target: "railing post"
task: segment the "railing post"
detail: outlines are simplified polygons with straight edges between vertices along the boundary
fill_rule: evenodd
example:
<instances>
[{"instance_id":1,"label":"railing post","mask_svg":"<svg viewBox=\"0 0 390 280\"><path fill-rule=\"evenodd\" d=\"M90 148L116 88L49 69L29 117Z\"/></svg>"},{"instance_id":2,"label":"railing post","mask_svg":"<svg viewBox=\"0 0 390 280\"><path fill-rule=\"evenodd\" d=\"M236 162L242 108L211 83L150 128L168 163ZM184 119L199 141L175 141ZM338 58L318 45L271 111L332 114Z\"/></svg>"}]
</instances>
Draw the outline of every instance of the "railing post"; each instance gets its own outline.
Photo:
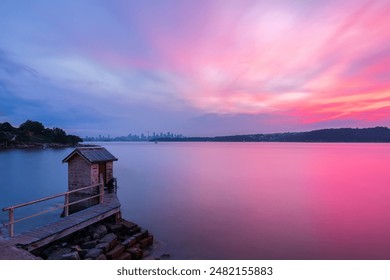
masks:
<instances>
[{"instance_id":1,"label":"railing post","mask_svg":"<svg viewBox=\"0 0 390 280\"><path fill-rule=\"evenodd\" d=\"M9 211L9 226L8 224L9 230L9 236L12 237L14 236L14 208L10 208Z\"/></svg>"},{"instance_id":2,"label":"railing post","mask_svg":"<svg viewBox=\"0 0 390 280\"><path fill-rule=\"evenodd\" d=\"M69 193L66 193L65 196L65 202L64 215L65 217L69 216Z\"/></svg>"},{"instance_id":3,"label":"railing post","mask_svg":"<svg viewBox=\"0 0 390 280\"><path fill-rule=\"evenodd\" d=\"M99 198L99 202L101 205L104 201L104 185L102 182L99 186L99 196L100 194Z\"/></svg>"},{"instance_id":4,"label":"railing post","mask_svg":"<svg viewBox=\"0 0 390 280\"><path fill-rule=\"evenodd\" d=\"M100 182L99 189L99 204L102 204L104 200L103 195L104 197L104 186L105 184L103 175L101 172L99 179L99 184Z\"/></svg>"}]
</instances>

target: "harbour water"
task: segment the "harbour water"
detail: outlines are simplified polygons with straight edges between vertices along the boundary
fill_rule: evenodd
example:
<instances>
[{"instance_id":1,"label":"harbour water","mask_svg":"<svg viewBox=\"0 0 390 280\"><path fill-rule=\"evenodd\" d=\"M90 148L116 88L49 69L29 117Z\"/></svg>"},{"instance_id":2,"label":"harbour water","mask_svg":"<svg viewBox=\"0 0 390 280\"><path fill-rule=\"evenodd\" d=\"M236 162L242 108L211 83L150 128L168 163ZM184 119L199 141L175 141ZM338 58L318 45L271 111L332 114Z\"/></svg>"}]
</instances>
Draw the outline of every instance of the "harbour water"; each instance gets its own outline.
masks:
<instances>
[{"instance_id":1,"label":"harbour water","mask_svg":"<svg viewBox=\"0 0 390 280\"><path fill-rule=\"evenodd\" d=\"M149 229L166 248L172 259L390 259L390 177L388 173L390 158L390 144L275 143L121 143L107 142L101 144L119 159L114 165L114 175L118 180L118 195L121 202L123 217ZM9 150L0 152L1 191L0 208L61 192L67 191L67 165L60 162L73 149L43 150ZM15 228L17 232L45 223L59 214L55 212L42 217L17 224ZM43 205L48 208L61 204L60 200ZM6 221L8 213L0 213L1 222ZM16 210L16 215L24 215L26 210Z\"/></svg>"}]
</instances>

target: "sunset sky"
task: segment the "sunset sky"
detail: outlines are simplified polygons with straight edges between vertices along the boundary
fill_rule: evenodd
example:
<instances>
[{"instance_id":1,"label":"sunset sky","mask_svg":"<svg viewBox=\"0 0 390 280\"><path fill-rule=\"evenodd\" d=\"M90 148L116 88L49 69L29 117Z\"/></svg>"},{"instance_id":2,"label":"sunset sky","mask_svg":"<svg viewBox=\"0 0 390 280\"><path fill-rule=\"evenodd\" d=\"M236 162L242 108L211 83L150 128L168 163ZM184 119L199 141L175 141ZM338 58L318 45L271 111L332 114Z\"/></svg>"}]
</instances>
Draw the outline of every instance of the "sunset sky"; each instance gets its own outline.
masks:
<instances>
[{"instance_id":1,"label":"sunset sky","mask_svg":"<svg viewBox=\"0 0 390 280\"><path fill-rule=\"evenodd\" d=\"M132 133L163 132L181 133L190 136L205 136L311 130L320 128L390 126L390 0L293 0L247 0L149 0L136 1L116 0L111 1L41 0L36 1L0 0L0 122L7 121L16 126L28 119L40 121L47 127L60 127L71 133L83 136L107 135L116 136Z\"/></svg>"}]
</instances>

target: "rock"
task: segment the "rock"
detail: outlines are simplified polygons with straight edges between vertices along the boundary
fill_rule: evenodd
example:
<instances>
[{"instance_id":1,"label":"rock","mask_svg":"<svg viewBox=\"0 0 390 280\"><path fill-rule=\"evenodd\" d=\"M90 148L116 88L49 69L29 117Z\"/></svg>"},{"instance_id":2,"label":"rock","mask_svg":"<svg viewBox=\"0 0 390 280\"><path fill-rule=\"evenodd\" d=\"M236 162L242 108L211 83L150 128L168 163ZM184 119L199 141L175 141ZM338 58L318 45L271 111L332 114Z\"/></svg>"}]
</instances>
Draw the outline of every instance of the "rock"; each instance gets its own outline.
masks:
<instances>
[{"instance_id":1,"label":"rock","mask_svg":"<svg viewBox=\"0 0 390 280\"><path fill-rule=\"evenodd\" d=\"M93 248L89 250L88 250L86 255L85 258L88 259L88 258L95 259L101 255L103 251L102 249Z\"/></svg>"},{"instance_id":2,"label":"rock","mask_svg":"<svg viewBox=\"0 0 390 280\"><path fill-rule=\"evenodd\" d=\"M48 257L47 259L50 260L61 260L63 255L64 255L68 254L72 252L72 249L68 248L56 248Z\"/></svg>"},{"instance_id":3,"label":"rock","mask_svg":"<svg viewBox=\"0 0 390 280\"><path fill-rule=\"evenodd\" d=\"M97 244L97 240L91 240L93 241L88 241L82 244L81 247L83 249L90 249L94 248Z\"/></svg>"},{"instance_id":4,"label":"rock","mask_svg":"<svg viewBox=\"0 0 390 280\"><path fill-rule=\"evenodd\" d=\"M87 238L83 237L78 237L74 239L73 238L72 244L78 245L79 244L86 243L84 242L90 241L85 239Z\"/></svg>"},{"instance_id":5,"label":"rock","mask_svg":"<svg viewBox=\"0 0 390 280\"><path fill-rule=\"evenodd\" d=\"M124 220L122 220L121 223L126 230L130 230L138 226L137 225L137 224Z\"/></svg>"},{"instance_id":6,"label":"rock","mask_svg":"<svg viewBox=\"0 0 390 280\"><path fill-rule=\"evenodd\" d=\"M133 229L128 230L128 233L130 236L140 232L141 230L141 228L137 226L135 227L131 228Z\"/></svg>"},{"instance_id":7,"label":"rock","mask_svg":"<svg viewBox=\"0 0 390 280\"><path fill-rule=\"evenodd\" d=\"M96 259L97 260L107 260L107 257L103 254L99 255Z\"/></svg>"},{"instance_id":8,"label":"rock","mask_svg":"<svg viewBox=\"0 0 390 280\"><path fill-rule=\"evenodd\" d=\"M130 253L128 252L124 252L116 259L119 260L131 260L132 258Z\"/></svg>"},{"instance_id":9,"label":"rock","mask_svg":"<svg viewBox=\"0 0 390 280\"><path fill-rule=\"evenodd\" d=\"M113 248L113 249L106 253L107 260L108 259L114 260L117 259L125 250L125 246L121 245L117 245L117 246Z\"/></svg>"},{"instance_id":10,"label":"rock","mask_svg":"<svg viewBox=\"0 0 390 280\"><path fill-rule=\"evenodd\" d=\"M99 243L109 243L109 249L113 248L113 246L114 248L117 242L117 236L113 233L109 233L99 240Z\"/></svg>"},{"instance_id":11,"label":"rock","mask_svg":"<svg viewBox=\"0 0 390 280\"><path fill-rule=\"evenodd\" d=\"M97 244L95 248L102 249L104 253L108 252L110 249L110 244L108 243L100 243L98 244Z\"/></svg>"},{"instance_id":12,"label":"rock","mask_svg":"<svg viewBox=\"0 0 390 280\"><path fill-rule=\"evenodd\" d=\"M108 230L106 226L102 224L100 224L98 225L89 227L88 234L95 238L95 234L96 235L100 236L94 239L97 239L102 238L104 236L108 233Z\"/></svg>"},{"instance_id":13,"label":"rock","mask_svg":"<svg viewBox=\"0 0 390 280\"><path fill-rule=\"evenodd\" d=\"M121 244L125 246L126 247L130 247L134 246L137 242L136 238L134 237L130 237L126 239L121 243Z\"/></svg>"},{"instance_id":14,"label":"rock","mask_svg":"<svg viewBox=\"0 0 390 280\"><path fill-rule=\"evenodd\" d=\"M86 249L82 249L82 250L78 252L81 259L85 259L86 254L87 256L88 250Z\"/></svg>"},{"instance_id":15,"label":"rock","mask_svg":"<svg viewBox=\"0 0 390 280\"><path fill-rule=\"evenodd\" d=\"M79 245L75 245L70 247L73 251L77 251L78 252L82 251L81 247Z\"/></svg>"},{"instance_id":16,"label":"rock","mask_svg":"<svg viewBox=\"0 0 390 280\"><path fill-rule=\"evenodd\" d=\"M95 240L102 238L101 237L99 234L95 233L94 232L91 236L92 239Z\"/></svg>"},{"instance_id":17,"label":"rock","mask_svg":"<svg viewBox=\"0 0 390 280\"><path fill-rule=\"evenodd\" d=\"M132 259L142 259L143 255L143 251L141 249L132 247L133 248L131 248L127 250L126 251L130 253L132 257Z\"/></svg>"},{"instance_id":18,"label":"rock","mask_svg":"<svg viewBox=\"0 0 390 280\"><path fill-rule=\"evenodd\" d=\"M153 237L154 236L150 235L148 237L141 240L140 240L139 244L140 243L141 248L145 248L153 244Z\"/></svg>"},{"instance_id":19,"label":"rock","mask_svg":"<svg viewBox=\"0 0 390 280\"><path fill-rule=\"evenodd\" d=\"M107 226L110 232L117 233L118 233L122 230L123 226L120 224L112 224Z\"/></svg>"},{"instance_id":20,"label":"rock","mask_svg":"<svg viewBox=\"0 0 390 280\"><path fill-rule=\"evenodd\" d=\"M46 259L51 255L55 253L55 252L60 249L59 248L58 246L54 245L55 246L51 246L47 248L42 251L41 252L42 257Z\"/></svg>"},{"instance_id":21,"label":"rock","mask_svg":"<svg viewBox=\"0 0 390 280\"><path fill-rule=\"evenodd\" d=\"M73 252L66 254L63 255L61 259L62 260L80 260L80 257L78 252L77 251L73 251Z\"/></svg>"},{"instance_id":22,"label":"rock","mask_svg":"<svg viewBox=\"0 0 390 280\"><path fill-rule=\"evenodd\" d=\"M141 231L133 236L136 238L137 242L138 242L143 239L147 237L148 237L149 234L147 230L141 230Z\"/></svg>"}]
</instances>

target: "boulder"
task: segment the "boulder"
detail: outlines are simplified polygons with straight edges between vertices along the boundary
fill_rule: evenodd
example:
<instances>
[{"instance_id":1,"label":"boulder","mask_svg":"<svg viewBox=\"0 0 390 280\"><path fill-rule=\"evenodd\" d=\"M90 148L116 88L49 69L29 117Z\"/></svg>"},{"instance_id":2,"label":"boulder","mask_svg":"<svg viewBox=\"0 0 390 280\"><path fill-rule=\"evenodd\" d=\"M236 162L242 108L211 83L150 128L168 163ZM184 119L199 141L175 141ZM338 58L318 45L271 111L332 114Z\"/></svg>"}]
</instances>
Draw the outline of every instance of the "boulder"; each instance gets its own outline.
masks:
<instances>
[{"instance_id":1,"label":"boulder","mask_svg":"<svg viewBox=\"0 0 390 280\"><path fill-rule=\"evenodd\" d=\"M119 260L131 260L132 258L130 253L128 252L124 252L116 259Z\"/></svg>"},{"instance_id":2,"label":"boulder","mask_svg":"<svg viewBox=\"0 0 390 280\"><path fill-rule=\"evenodd\" d=\"M122 220L121 223L126 230L130 230L138 226L137 225L137 224L124 220Z\"/></svg>"},{"instance_id":3,"label":"boulder","mask_svg":"<svg viewBox=\"0 0 390 280\"><path fill-rule=\"evenodd\" d=\"M56 248L55 250L51 252L51 254L46 258L49 260L61 260L63 255L64 255L68 254L72 252L72 249L68 248Z\"/></svg>"},{"instance_id":4,"label":"boulder","mask_svg":"<svg viewBox=\"0 0 390 280\"><path fill-rule=\"evenodd\" d=\"M143 255L143 251L142 250L138 248L132 247L132 248L125 250L131 254L132 259L138 259L136 260L142 259Z\"/></svg>"},{"instance_id":5,"label":"boulder","mask_svg":"<svg viewBox=\"0 0 390 280\"><path fill-rule=\"evenodd\" d=\"M101 238L107 234L108 232L108 230L106 226L102 224L98 224L100 225L92 226L90 227L88 231L88 234L92 236L92 237L99 236L99 237L95 239Z\"/></svg>"},{"instance_id":6,"label":"boulder","mask_svg":"<svg viewBox=\"0 0 390 280\"><path fill-rule=\"evenodd\" d=\"M138 242L143 239L147 237L148 237L149 234L147 230L141 230L141 231L133 236L136 238L137 242Z\"/></svg>"},{"instance_id":7,"label":"boulder","mask_svg":"<svg viewBox=\"0 0 390 280\"><path fill-rule=\"evenodd\" d=\"M79 246L83 249L90 249L94 248L97 244L97 240L91 240L93 241L88 241L80 245L82 246Z\"/></svg>"},{"instance_id":8,"label":"boulder","mask_svg":"<svg viewBox=\"0 0 390 280\"><path fill-rule=\"evenodd\" d=\"M103 250L101 249L95 248L91 248L93 249L88 250L86 255L85 258L87 259L91 258L89 259L95 259L97 258L102 254Z\"/></svg>"},{"instance_id":9,"label":"boulder","mask_svg":"<svg viewBox=\"0 0 390 280\"><path fill-rule=\"evenodd\" d=\"M125 246L122 245L118 245L113 248L113 249L106 253L107 259L115 260L116 259L125 251Z\"/></svg>"},{"instance_id":10,"label":"boulder","mask_svg":"<svg viewBox=\"0 0 390 280\"><path fill-rule=\"evenodd\" d=\"M62 260L80 260L80 257L78 252L77 251L73 251L73 252L62 255L61 261Z\"/></svg>"},{"instance_id":11,"label":"boulder","mask_svg":"<svg viewBox=\"0 0 390 280\"><path fill-rule=\"evenodd\" d=\"M110 249L110 243L101 243L97 244L95 248L102 249L104 253L108 252Z\"/></svg>"},{"instance_id":12,"label":"boulder","mask_svg":"<svg viewBox=\"0 0 390 280\"><path fill-rule=\"evenodd\" d=\"M107 260L107 257L103 254L99 255L96 259L97 260Z\"/></svg>"},{"instance_id":13,"label":"boulder","mask_svg":"<svg viewBox=\"0 0 390 280\"><path fill-rule=\"evenodd\" d=\"M134 246L137 242L136 238L134 237L130 237L126 239L122 242L120 243L126 247L130 247Z\"/></svg>"},{"instance_id":14,"label":"boulder","mask_svg":"<svg viewBox=\"0 0 390 280\"><path fill-rule=\"evenodd\" d=\"M117 233L119 233L123 228L124 227L120 224L111 224L106 226L108 227L108 228L110 232Z\"/></svg>"},{"instance_id":15,"label":"boulder","mask_svg":"<svg viewBox=\"0 0 390 280\"><path fill-rule=\"evenodd\" d=\"M109 249L113 248L113 246L114 248L117 242L117 236L113 233L109 233L99 240L99 243L109 243Z\"/></svg>"},{"instance_id":16,"label":"boulder","mask_svg":"<svg viewBox=\"0 0 390 280\"><path fill-rule=\"evenodd\" d=\"M145 248L153 244L153 237L154 236L150 235L149 236L141 240L140 240L139 244L140 242L140 247L143 248Z\"/></svg>"}]
</instances>

